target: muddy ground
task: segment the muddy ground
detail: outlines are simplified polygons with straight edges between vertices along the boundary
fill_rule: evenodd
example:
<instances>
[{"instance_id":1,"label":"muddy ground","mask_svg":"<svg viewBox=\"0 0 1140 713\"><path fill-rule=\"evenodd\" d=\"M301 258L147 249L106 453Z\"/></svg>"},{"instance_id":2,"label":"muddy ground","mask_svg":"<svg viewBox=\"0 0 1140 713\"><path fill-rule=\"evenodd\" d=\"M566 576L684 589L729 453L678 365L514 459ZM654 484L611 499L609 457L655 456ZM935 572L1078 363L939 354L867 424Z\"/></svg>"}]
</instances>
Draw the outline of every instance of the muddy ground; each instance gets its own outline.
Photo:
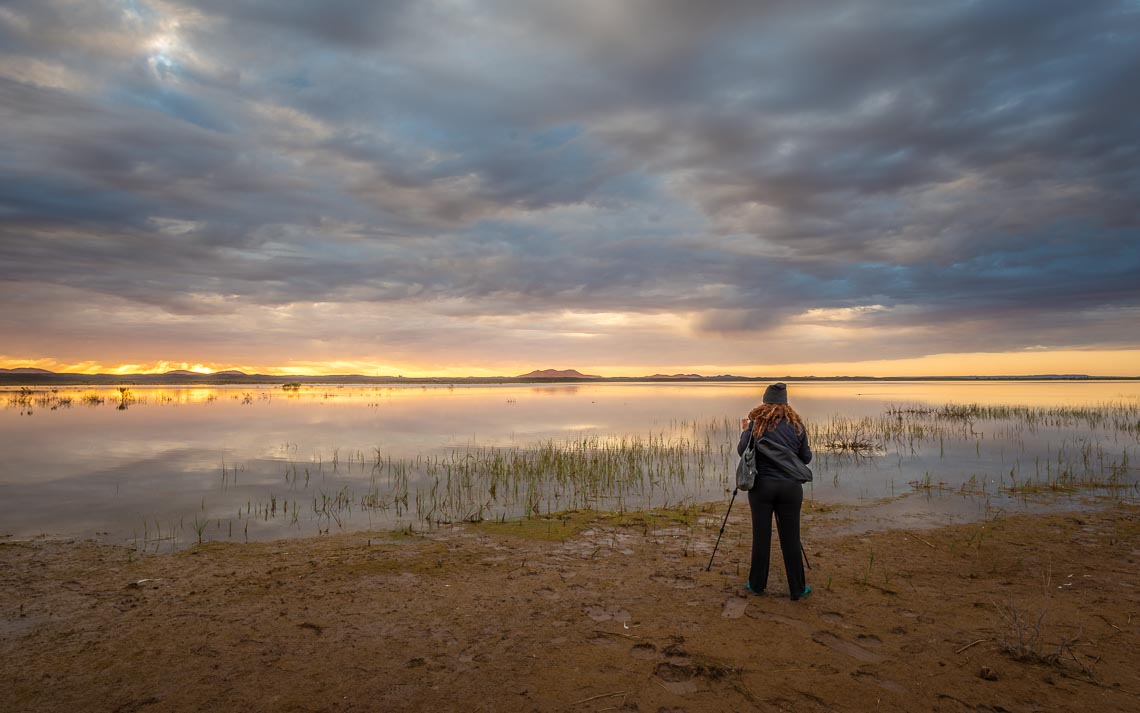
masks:
<instances>
[{"instance_id":1,"label":"muddy ground","mask_svg":"<svg viewBox=\"0 0 1140 713\"><path fill-rule=\"evenodd\" d=\"M745 711L1140 711L1140 508L1119 505L1062 514L1006 516L933 530L840 534L860 512L805 512L804 525L813 594L802 602L789 601L777 553L767 596L745 595L748 507L738 502L711 572L704 571L721 521L718 509L606 518L576 513L548 520L446 527L429 534L366 533L254 544L207 544L171 554L141 556L127 549L84 542L3 542L0 549L0 706L5 711Z\"/></svg>"}]
</instances>

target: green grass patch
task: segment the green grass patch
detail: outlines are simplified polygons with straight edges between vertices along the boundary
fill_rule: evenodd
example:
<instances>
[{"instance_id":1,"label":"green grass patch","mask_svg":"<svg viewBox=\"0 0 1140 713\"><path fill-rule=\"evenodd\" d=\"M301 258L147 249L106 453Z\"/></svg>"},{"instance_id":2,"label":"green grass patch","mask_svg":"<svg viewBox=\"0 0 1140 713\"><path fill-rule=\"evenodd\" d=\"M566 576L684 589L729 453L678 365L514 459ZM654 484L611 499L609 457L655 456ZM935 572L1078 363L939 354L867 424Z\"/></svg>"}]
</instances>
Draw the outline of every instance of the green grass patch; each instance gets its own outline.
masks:
<instances>
[{"instance_id":1,"label":"green grass patch","mask_svg":"<svg viewBox=\"0 0 1140 713\"><path fill-rule=\"evenodd\" d=\"M604 514L594 511L574 510L554 514L502 521L494 521L486 520L469 526L472 531L485 535L517 537L528 540L560 542L567 539L596 524Z\"/></svg>"},{"instance_id":2,"label":"green grass patch","mask_svg":"<svg viewBox=\"0 0 1140 713\"><path fill-rule=\"evenodd\" d=\"M483 521L469 526L473 531L481 534L517 537L528 540L560 542L573 537L585 530L594 527L618 527L642 529L647 531L670 527L691 528L698 524L700 517L715 511L720 507L717 503L653 509L649 511L637 511L613 512L586 510L574 510L533 517L502 521Z\"/></svg>"}]
</instances>

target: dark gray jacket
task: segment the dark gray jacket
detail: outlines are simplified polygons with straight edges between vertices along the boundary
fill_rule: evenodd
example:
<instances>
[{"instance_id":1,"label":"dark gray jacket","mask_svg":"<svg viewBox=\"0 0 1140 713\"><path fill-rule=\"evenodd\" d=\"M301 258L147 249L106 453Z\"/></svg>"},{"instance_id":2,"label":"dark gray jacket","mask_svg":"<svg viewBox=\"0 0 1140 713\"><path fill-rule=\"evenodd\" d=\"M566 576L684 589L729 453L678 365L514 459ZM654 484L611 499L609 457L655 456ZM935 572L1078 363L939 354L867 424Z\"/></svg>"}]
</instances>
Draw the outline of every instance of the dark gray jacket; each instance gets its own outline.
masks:
<instances>
[{"instance_id":1,"label":"dark gray jacket","mask_svg":"<svg viewBox=\"0 0 1140 713\"><path fill-rule=\"evenodd\" d=\"M798 433L793 425L786 421L781 421L763 433L757 443L757 478L773 478L803 482L804 478L797 478L793 473L801 467L791 459L796 458L805 465L811 462L813 454L808 443L806 432ZM752 421L749 421L748 426L741 434L738 445L738 454L742 454L748 444L752 429Z\"/></svg>"}]
</instances>

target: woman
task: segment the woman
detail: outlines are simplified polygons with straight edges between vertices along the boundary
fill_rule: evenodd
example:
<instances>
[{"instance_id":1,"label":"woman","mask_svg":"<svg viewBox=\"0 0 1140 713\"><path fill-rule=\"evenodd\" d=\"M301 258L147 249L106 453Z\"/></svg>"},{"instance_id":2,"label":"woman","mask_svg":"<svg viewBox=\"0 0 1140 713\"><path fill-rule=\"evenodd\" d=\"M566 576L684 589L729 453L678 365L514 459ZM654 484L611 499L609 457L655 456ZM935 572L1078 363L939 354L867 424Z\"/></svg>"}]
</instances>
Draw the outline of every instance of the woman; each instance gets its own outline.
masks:
<instances>
[{"instance_id":1,"label":"woman","mask_svg":"<svg viewBox=\"0 0 1140 713\"><path fill-rule=\"evenodd\" d=\"M778 464L758 454L756 483L748 493L752 517L752 550L750 572L744 588L755 594L763 594L768 580L772 517L774 513L791 599L798 600L810 594L811 588L806 583L800 544L800 514L803 498L803 485ZM766 387L762 404L751 410L748 418L741 421L742 432L737 451L742 454L752 438L758 441L762 438L790 450L805 464L811 461L812 453L808 443L806 428L801 418L788 404L786 384L776 383Z\"/></svg>"}]
</instances>

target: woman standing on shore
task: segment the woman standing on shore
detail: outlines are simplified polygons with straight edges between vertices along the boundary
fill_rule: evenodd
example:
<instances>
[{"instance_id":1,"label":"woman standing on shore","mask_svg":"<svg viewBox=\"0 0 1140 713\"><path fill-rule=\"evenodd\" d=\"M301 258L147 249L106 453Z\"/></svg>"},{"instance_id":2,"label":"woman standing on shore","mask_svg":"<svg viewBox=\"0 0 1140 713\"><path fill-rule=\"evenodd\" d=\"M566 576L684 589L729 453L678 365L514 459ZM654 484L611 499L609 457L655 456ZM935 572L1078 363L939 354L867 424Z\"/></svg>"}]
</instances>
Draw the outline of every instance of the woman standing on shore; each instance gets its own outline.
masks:
<instances>
[{"instance_id":1,"label":"woman standing on shore","mask_svg":"<svg viewBox=\"0 0 1140 713\"><path fill-rule=\"evenodd\" d=\"M799 600L811 593L811 588L806 583L800 543L800 514L803 498L803 484L783 467L758 453L756 461L757 473L755 484L748 494L752 520L752 550L749 576L744 588L755 594L763 594L768 580L773 513L775 517L791 600ZM766 388L762 404L751 410L747 418L741 421L742 432L737 453L743 453L750 441L758 442L763 439L782 450L789 451L805 465L811 461L812 453L808 443L806 428L801 418L788 404L787 389L785 383L775 383Z\"/></svg>"}]
</instances>

